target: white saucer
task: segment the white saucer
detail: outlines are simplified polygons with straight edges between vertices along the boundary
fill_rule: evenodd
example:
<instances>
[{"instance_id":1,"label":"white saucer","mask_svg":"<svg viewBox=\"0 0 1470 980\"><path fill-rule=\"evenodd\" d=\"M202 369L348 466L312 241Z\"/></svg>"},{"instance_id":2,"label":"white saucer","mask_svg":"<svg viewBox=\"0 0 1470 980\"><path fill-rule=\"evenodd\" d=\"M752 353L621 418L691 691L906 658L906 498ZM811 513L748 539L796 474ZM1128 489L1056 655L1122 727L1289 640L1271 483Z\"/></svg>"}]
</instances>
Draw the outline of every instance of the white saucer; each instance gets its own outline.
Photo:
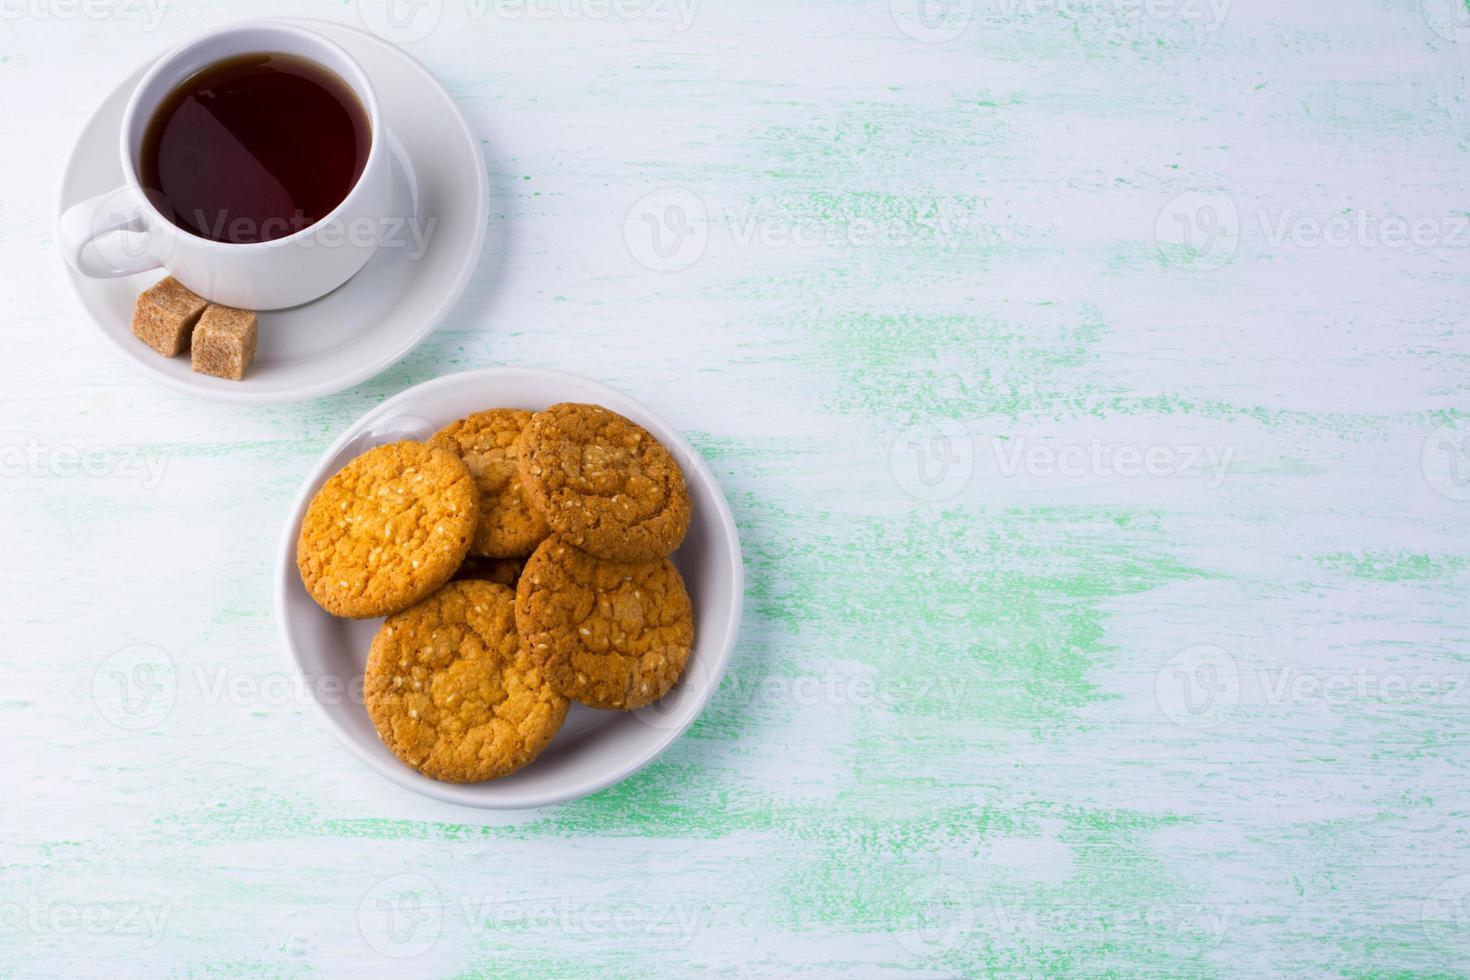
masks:
<instances>
[{"instance_id":1,"label":"white saucer","mask_svg":"<svg viewBox=\"0 0 1470 980\"><path fill-rule=\"evenodd\" d=\"M373 79L386 125L395 138L396 190L412 207L418 229L432 229L420 256L405 228L399 246L380 248L366 266L337 291L301 307L260 313L257 356L245 379L237 383L192 372L187 354L173 359L159 356L130 334L130 324L137 295L165 274L159 270L118 279L91 279L65 268L79 301L105 340L135 366L167 385L209 398L242 403L275 403L319 397L350 387L387 369L424 340L455 305L471 278L484 243L489 213L489 191L479 141L448 94L423 66L395 46L358 29L322 21L292 20L343 45ZM116 144L123 109L146 64L123 81L105 100L86 125L65 168L58 210L122 184Z\"/></svg>"},{"instance_id":2,"label":"white saucer","mask_svg":"<svg viewBox=\"0 0 1470 980\"><path fill-rule=\"evenodd\" d=\"M274 578L276 615L283 646L328 728L369 768L407 789L441 801L487 809L528 809L577 799L627 778L661 754L693 723L718 688L736 643L744 594L741 546L731 510L712 470L677 430L627 395L585 378L560 372L521 368L491 368L448 375L410 388L378 405L349 427L317 461L295 500L278 548ZM672 559L681 572L693 604L695 639L685 671L676 686L656 703L634 711L602 711L573 703L561 730L536 760L513 774L491 782L464 784L436 782L403 765L381 742L363 704L361 681L370 644L382 620L343 621L324 612L304 590L295 557L302 516L318 488L346 462L375 446L405 438L423 439L453 420L493 406L540 410L560 401L597 402L641 424L672 452L684 473L692 504L692 526Z\"/></svg>"}]
</instances>

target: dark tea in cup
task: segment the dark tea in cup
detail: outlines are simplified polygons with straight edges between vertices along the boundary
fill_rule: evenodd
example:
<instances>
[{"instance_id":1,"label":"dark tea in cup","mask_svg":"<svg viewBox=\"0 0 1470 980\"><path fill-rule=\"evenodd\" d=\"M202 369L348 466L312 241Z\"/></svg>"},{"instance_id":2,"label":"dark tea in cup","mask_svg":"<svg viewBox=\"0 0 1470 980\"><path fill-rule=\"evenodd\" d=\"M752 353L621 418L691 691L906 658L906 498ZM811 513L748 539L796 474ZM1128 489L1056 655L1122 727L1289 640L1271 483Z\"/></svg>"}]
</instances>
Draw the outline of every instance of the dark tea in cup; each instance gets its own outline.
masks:
<instances>
[{"instance_id":1,"label":"dark tea in cup","mask_svg":"<svg viewBox=\"0 0 1470 980\"><path fill-rule=\"evenodd\" d=\"M223 59L193 74L162 98L145 129L139 155L139 180L154 206L179 228L208 240L229 243L266 242L292 234L323 219L345 199L363 172L373 139L368 114L349 85L334 72L307 59L279 53L253 53Z\"/></svg>"}]
</instances>

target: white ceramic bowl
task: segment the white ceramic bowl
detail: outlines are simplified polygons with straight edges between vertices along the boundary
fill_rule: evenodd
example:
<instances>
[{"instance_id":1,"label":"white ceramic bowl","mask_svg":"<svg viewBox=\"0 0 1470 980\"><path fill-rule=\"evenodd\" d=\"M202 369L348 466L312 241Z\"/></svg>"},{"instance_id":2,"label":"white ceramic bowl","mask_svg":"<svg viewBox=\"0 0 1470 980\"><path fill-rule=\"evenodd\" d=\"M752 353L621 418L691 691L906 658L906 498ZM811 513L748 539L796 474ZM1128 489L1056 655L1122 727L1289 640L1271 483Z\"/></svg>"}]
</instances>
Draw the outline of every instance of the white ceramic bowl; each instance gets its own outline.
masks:
<instances>
[{"instance_id":1,"label":"white ceramic bowl","mask_svg":"<svg viewBox=\"0 0 1470 980\"><path fill-rule=\"evenodd\" d=\"M292 507L279 548L275 574L277 620L285 649L328 727L367 766L403 787L442 801L488 809L524 809L573 800L617 783L653 760L689 727L718 687L734 648L743 601L743 569L739 540L728 504L709 466L677 431L636 401L604 385L566 373L522 368L496 368L452 374L408 389L363 416L326 451L306 479ZM377 445L405 438L425 438L444 425L473 412L498 406L538 410L565 401L598 403L643 425L674 454L685 474L694 514L688 536L673 557L685 580L694 607L695 642L686 671L674 689L654 704L634 712L601 711L573 704L561 732L533 763L506 778L478 784L449 784L428 779L398 761L380 741L361 701L361 680L371 640L382 620L349 621L332 617L317 606L304 589L295 564L295 547L302 517L317 489L348 460Z\"/></svg>"}]
</instances>

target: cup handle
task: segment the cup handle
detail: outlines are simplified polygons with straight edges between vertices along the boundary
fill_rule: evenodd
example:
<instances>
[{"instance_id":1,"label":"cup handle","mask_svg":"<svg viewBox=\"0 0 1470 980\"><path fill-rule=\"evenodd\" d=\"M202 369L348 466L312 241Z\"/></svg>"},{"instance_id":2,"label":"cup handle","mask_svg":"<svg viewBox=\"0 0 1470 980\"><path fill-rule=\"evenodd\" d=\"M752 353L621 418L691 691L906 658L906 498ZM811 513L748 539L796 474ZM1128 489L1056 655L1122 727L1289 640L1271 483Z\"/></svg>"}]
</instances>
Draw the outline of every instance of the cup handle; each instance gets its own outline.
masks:
<instances>
[{"instance_id":1,"label":"cup handle","mask_svg":"<svg viewBox=\"0 0 1470 980\"><path fill-rule=\"evenodd\" d=\"M64 256L71 267L83 275L93 278L112 278L130 275L159 267L163 262L154 254L144 201L136 191L126 185L69 207L62 215L59 226L59 239ZM121 240L104 244L101 239L118 234Z\"/></svg>"}]
</instances>

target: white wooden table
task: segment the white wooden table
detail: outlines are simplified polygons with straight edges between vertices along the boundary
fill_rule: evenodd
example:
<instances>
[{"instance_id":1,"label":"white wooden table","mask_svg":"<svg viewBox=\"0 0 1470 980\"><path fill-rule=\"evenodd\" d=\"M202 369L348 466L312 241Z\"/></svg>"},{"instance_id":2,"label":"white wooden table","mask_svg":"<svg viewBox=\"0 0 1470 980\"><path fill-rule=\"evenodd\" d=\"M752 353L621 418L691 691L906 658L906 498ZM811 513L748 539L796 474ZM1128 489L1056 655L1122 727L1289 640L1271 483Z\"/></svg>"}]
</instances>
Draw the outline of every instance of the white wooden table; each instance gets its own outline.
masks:
<instances>
[{"instance_id":1,"label":"white wooden table","mask_svg":"<svg viewBox=\"0 0 1470 980\"><path fill-rule=\"evenodd\" d=\"M0 294L8 323L0 373L0 617L0 975L945 975L1000 973L1243 976L1470 970L1470 613L1470 406L1467 17L1452 0L955 0L947 10L909 0L429 0L390 22L381 3L0 0ZM701 722L653 767L604 794L543 812L495 815L428 803L366 772L331 738L292 682L271 621L270 564L288 503L311 462L340 428L387 395L446 372L497 364L553 365L624 388L686 431L720 475L741 525L749 574L745 626L731 673ZM399 366L363 386L312 404L248 410L193 400L138 377L97 342L67 293L53 237L54 188L71 141L95 103L134 65L191 33L241 16L292 14L374 25L436 71L482 135L494 199L490 243L469 293L442 329Z\"/></svg>"}]
</instances>

